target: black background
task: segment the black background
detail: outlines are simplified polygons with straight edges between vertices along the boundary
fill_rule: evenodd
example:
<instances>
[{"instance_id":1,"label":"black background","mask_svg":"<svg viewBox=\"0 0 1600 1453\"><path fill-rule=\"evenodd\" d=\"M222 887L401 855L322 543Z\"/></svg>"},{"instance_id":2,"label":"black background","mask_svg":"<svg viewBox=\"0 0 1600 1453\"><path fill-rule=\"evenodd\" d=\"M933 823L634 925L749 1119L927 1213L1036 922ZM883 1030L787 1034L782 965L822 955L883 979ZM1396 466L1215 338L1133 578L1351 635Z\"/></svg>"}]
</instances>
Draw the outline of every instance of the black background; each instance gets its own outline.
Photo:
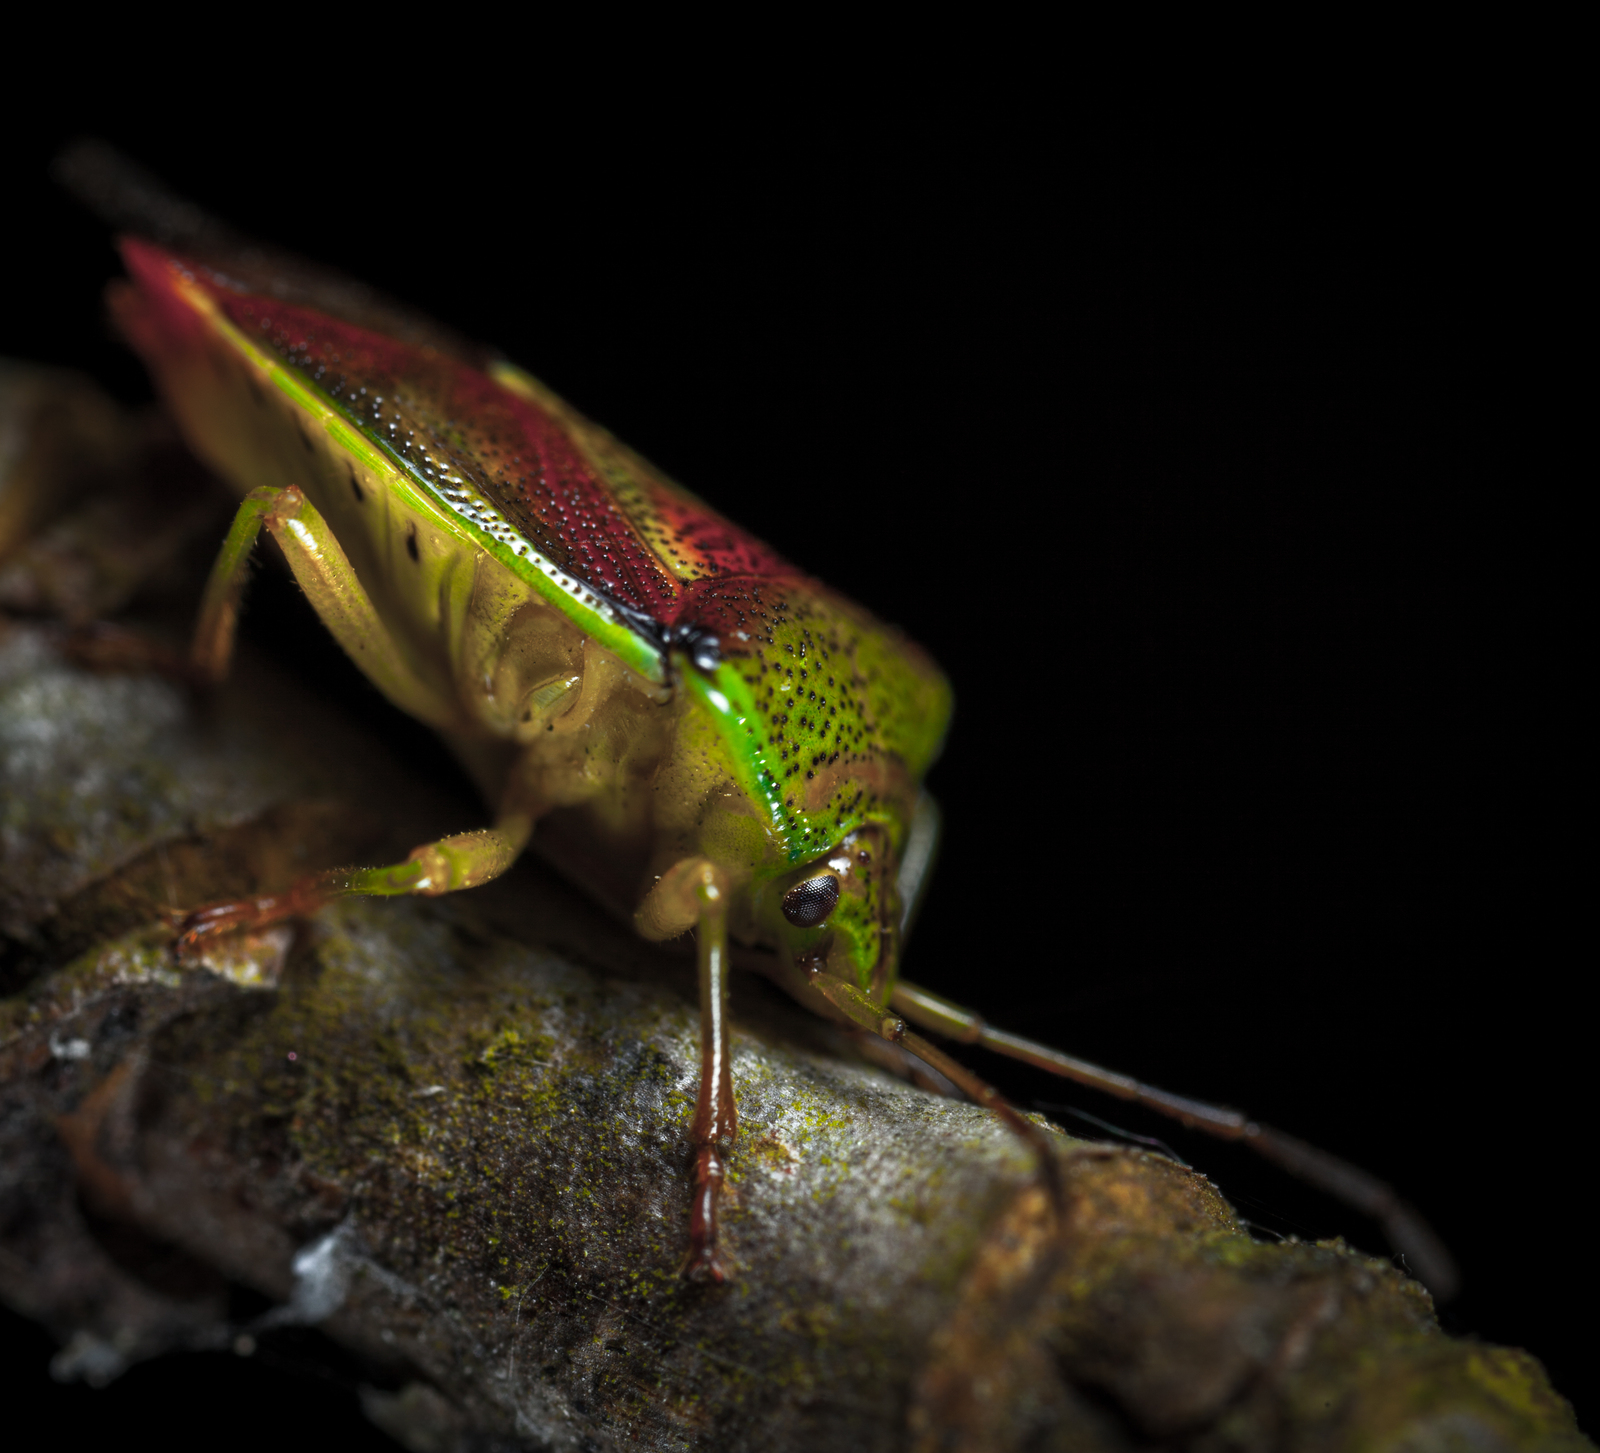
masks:
<instances>
[{"instance_id":1,"label":"black background","mask_svg":"<svg viewBox=\"0 0 1600 1453\"><path fill-rule=\"evenodd\" d=\"M54 192L44 173L54 148L82 130L102 134L238 225L356 274L500 347L736 519L928 645L954 678L958 716L932 784L947 811L944 855L905 972L1016 1029L1175 1090L1236 1105L1390 1178L1424 1209L1462 1261L1466 1291L1443 1315L1450 1329L1530 1348L1590 1421L1594 1248L1581 1185L1588 1155L1582 960L1569 942L1581 872L1561 829L1575 798L1569 672L1545 646L1567 609L1558 558L1572 508L1539 443L1561 411L1559 382L1529 402L1565 297L1543 235L1560 227L1515 138L1488 120L1400 123L1380 140L1224 140L1183 126L1087 125L1040 107L952 111L942 97L831 119L820 105L789 121L744 106L688 124L647 110L624 139L575 110L348 128L317 105L247 122L217 89L197 112L165 121L136 106L63 102L14 123L4 174L9 281L0 352L86 367L126 399L148 396L138 368L103 329L99 290L116 265L101 227ZM340 1382L222 1358L151 1364L100 1394L47 1382L48 1340L11 1318L9 1377L65 1430L158 1416L171 1447L201 1446L223 1401L260 1409L229 1442L369 1438ZM1048 1079L986 1059L981 1067L1022 1102L1065 1102L1172 1144L1264 1228L1385 1249L1376 1227L1250 1158Z\"/></svg>"}]
</instances>

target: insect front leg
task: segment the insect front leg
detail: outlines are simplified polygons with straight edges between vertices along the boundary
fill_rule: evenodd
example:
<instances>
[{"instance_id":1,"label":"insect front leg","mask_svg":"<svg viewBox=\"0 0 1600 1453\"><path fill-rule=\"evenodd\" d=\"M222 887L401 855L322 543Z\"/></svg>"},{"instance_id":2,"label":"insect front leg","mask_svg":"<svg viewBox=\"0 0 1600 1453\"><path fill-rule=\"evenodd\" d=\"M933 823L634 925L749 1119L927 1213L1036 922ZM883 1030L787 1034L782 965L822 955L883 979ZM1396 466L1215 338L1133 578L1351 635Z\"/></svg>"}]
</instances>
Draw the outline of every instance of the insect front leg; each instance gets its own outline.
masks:
<instances>
[{"instance_id":1,"label":"insect front leg","mask_svg":"<svg viewBox=\"0 0 1600 1453\"><path fill-rule=\"evenodd\" d=\"M689 1251L682 1273L692 1279L721 1283L726 1277L718 1252L718 1209L726 1173L725 1156L737 1134L737 1110L731 1075L728 1007L730 966L727 927L728 886L725 875L708 859L696 858L677 863L656 885L637 914L635 921L648 938L670 938L693 924L697 939L701 1042L701 1070L692 1132L694 1159Z\"/></svg>"},{"instance_id":2,"label":"insect front leg","mask_svg":"<svg viewBox=\"0 0 1600 1453\"><path fill-rule=\"evenodd\" d=\"M906 1018L951 1039L976 1044L1095 1089L1143 1105L1185 1125L1223 1139L1241 1141L1292 1174L1378 1220L1395 1250L1403 1254L1418 1277L1441 1302L1452 1296L1460 1281L1452 1256L1422 1217L1387 1184L1357 1167L1296 1138L1255 1121L1241 1112L1173 1094L989 1025L981 1015L901 979L890 1001Z\"/></svg>"}]
</instances>

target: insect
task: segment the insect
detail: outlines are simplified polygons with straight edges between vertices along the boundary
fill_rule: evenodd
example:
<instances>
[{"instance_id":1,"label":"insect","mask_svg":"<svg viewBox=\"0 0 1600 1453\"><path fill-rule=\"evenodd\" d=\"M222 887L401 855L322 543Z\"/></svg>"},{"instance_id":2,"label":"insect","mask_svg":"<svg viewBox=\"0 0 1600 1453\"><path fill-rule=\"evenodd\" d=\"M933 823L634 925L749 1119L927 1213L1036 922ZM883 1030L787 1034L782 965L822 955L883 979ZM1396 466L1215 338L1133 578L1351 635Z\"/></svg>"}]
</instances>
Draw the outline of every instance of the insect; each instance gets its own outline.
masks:
<instances>
[{"instance_id":1,"label":"insect","mask_svg":"<svg viewBox=\"0 0 1600 1453\"><path fill-rule=\"evenodd\" d=\"M90 150L67 162L76 189L128 228L120 244L129 276L110 295L117 326L146 363L191 449L235 489L241 501L205 591L191 649L194 672L214 682L227 672L251 551L263 529L275 540L306 595L349 656L391 701L445 737L495 809L492 825L419 846L402 862L313 873L279 894L198 907L180 925L180 954L213 936L309 913L337 895L445 894L483 884L503 873L531 842L651 941L695 935L701 1016L701 1071L692 1129L693 1183L684 1274L719 1282L718 1201L738 1123L729 1050L730 944L761 949L766 970L803 1005L908 1050L1000 1116L1031 1145L1058 1201L1057 1163L1041 1129L919 1030L990 1048L1251 1147L1378 1218L1424 1279L1444 1294L1453 1280L1448 1255L1394 1191L1362 1171L1236 1112L1163 1092L1007 1032L898 976L902 945L934 857L939 815L921 783L940 748L952 706L947 681L924 650L788 562L651 466L511 362L345 280L242 240L101 153Z\"/></svg>"}]
</instances>

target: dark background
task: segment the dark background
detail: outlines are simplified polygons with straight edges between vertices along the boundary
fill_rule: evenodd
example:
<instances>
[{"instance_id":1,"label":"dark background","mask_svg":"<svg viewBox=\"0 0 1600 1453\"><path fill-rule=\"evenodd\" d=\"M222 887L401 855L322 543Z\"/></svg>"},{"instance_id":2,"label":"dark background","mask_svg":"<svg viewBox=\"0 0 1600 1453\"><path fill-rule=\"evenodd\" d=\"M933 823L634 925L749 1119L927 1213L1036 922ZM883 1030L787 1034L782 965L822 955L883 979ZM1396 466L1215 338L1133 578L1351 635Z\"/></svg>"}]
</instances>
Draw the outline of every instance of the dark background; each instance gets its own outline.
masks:
<instances>
[{"instance_id":1,"label":"dark background","mask_svg":"<svg viewBox=\"0 0 1600 1453\"><path fill-rule=\"evenodd\" d=\"M103 230L48 184L48 157L75 133L100 133L242 227L357 274L504 350L736 519L928 645L954 678L958 717L934 778L949 836L906 973L1040 1039L1175 1090L1236 1105L1388 1177L1423 1208L1461 1260L1466 1290L1443 1315L1449 1329L1532 1349L1591 1426L1595 1260L1587 1206L1586 1019L1574 998L1593 963L1571 947L1580 874L1562 825L1573 811L1571 668L1548 644L1568 609L1559 557L1571 510L1540 442L1561 411L1560 379L1532 399L1564 298L1547 238L1561 227L1515 138L1486 116L1399 124L1378 139L1226 141L1186 126L1087 126L1044 109L957 112L932 101L834 121L731 112L695 125L652 115L620 141L558 107L532 124L346 129L317 106L260 124L65 102L15 123L4 171L9 283L0 353L84 366L126 399L149 396L138 368L103 329L99 290L117 268ZM256 1411L229 1443L367 1439L334 1358L172 1360L139 1368L104 1393L49 1384L47 1338L11 1317L6 1365L56 1427L84 1434L155 1416L174 1448L214 1443L216 1409L245 1400ZM1207 1172L1264 1233L1340 1236L1382 1254L1378 1228L1250 1158L1069 1086L988 1059L980 1066L1022 1102L1066 1103L1167 1143ZM271 647L315 624L286 618L251 628ZM342 662L311 654L335 692Z\"/></svg>"}]
</instances>

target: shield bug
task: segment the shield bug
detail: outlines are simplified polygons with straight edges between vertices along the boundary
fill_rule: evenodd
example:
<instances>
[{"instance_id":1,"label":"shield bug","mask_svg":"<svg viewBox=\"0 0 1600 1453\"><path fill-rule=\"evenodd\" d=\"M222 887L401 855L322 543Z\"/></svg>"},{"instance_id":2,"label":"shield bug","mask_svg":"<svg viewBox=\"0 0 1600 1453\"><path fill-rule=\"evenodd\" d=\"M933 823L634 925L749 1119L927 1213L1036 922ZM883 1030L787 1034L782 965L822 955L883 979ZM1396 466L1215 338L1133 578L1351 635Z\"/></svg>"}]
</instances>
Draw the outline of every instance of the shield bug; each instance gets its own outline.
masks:
<instances>
[{"instance_id":1,"label":"shield bug","mask_svg":"<svg viewBox=\"0 0 1600 1453\"><path fill-rule=\"evenodd\" d=\"M120 226L128 280L113 286L112 310L194 452L235 488L241 502L206 589L191 651L194 672L215 681L227 671L251 548L265 528L330 631L381 692L446 737L494 807L493 825L416 847L404 862L315 873L278 895L198 907L181 925L180 953L217 934L310 912L335 895L447 894L502 874L531 841L651 941L695 934L703 1054L696 1107L687 1275L720 1281L716 1209L737 1122L729 1055L730 944L758 949L766 971L809 1008L907 1049L1000 1116L1035 1148L1053 1195L1057 1162L1040 1128L911 1026L1002 1053L1250 1146L1378 1219L1436 1292L1450 1290L1451 1262L1423 1223L1389 1188L1356 1168L1238 1113L1167 1093L990 1026L978 1015L899 978L900 947L933 862L938 812L920 784L940 748L952 705L946 681L928 654L698 500L512 363L349 281L239 238L100 150L83 149L65 161L69 182Z\"/></svg>"}]
</instances>

